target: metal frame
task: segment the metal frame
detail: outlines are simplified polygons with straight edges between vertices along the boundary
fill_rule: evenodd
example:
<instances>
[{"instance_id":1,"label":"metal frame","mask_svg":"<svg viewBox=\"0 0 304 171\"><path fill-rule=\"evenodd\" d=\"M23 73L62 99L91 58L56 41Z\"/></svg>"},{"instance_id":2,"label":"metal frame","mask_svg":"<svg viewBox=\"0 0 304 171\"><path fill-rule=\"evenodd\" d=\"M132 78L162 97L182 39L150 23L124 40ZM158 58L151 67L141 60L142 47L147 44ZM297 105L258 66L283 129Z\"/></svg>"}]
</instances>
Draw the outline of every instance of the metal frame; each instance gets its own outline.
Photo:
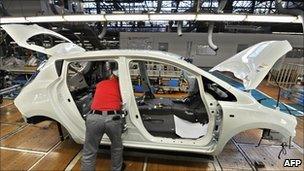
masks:
<instances>
[{"instance_id":1,"label":"metal frame","mask_svg":"<svg viewBox=\"0 0 304 171\"><path fill-rule=\"evenodd\" d=\"M198 4L198 11L216 12L219 5L219 0L182 0L137 0L133 1L125 0L112 0L114 1L106 0L81 0L84 5L84 9L86 13L94 14L95 13L100 13L100 11L110 12L115 11L123 11L126 13L138 13L155 11L156 12L166 13L185 12L194 12ZM277 11L275 7L275 0L263 0L259 1L255 0L234 0L232 1L228 1L225 8L232 13L242 13L267 14L276 13ZM283 7L287 9L304 9L304 2L300 0L290 1L292 0L283 0Z\"/></svg>"}]
</instances>

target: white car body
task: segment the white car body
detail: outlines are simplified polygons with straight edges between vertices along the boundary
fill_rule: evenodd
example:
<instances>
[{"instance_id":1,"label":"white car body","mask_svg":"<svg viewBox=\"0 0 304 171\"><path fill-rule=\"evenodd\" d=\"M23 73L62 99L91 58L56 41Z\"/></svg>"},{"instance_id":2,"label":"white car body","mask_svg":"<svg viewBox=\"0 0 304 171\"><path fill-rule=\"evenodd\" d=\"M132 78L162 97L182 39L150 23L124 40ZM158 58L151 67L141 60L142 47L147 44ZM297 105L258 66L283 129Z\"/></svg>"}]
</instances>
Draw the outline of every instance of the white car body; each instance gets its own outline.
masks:
<instances>
[{"instance_id":1,"label":"white car body","mask_svg":"<svg viewBox=\"0 0 304 171\"><path fill-rule=\"evenodd\" d=\"M83 143L85 135L85 121L80 114L70 93L67 84L67 67L70 62L80 61L81 62L109 59L117 61L119 68L118 72L122 98L125 110L129 113L126 118L127 126L127 131L123 133L122 137L124 146L138 148L168 150L189 152L216 155L220 153L225 145L232 137L241 132L246 130L259 128L264 129L270 129L279 132L282 136L282 142L288 142L295 137L296 132L295 129L297 122L295 117L277 110L266 107L257 102L248 91L242 91L233 87L226 82L203 70L181 59L181 57L170 53L146 50L117 50L85 51L65 38L70 43L59 44L55 46L56 50L52 49L45 49L27 44L26 40L35 34L23 34L23 30L28 33L31 30L40 30L45 34L50 34L59 37L57 33L43 28L36 25L3 25L2 28L21 46L50 55L50 57L38 74L35 79L25 86L15 100L15 104L25 120L38 116L50 118L59 122L69 133L77 143ZM140 117L138 109L133 92L129 68L129 61L138 59L145 60L151 60L164 63L168 63L190 72L195 75L198 81L200 94L204 103L206 106L209 118L208 130L206 135L197 139L177 139L152 136L145 128ZM290 44L286 41L271 41L258 44L243 51L226 61L211 70L229 71L233 72L236 77L243 80L246 90L255 89L269 71L275 62L286 53L291 50ZM225 101L217 100L211 95L204 91L202 77L211 80L235 96L236 101ZM105 137L101 140L101 144L110 144L109 139ZM62 61L62 66L56 64L56 61Z\"/></svg>"}]
</instances>

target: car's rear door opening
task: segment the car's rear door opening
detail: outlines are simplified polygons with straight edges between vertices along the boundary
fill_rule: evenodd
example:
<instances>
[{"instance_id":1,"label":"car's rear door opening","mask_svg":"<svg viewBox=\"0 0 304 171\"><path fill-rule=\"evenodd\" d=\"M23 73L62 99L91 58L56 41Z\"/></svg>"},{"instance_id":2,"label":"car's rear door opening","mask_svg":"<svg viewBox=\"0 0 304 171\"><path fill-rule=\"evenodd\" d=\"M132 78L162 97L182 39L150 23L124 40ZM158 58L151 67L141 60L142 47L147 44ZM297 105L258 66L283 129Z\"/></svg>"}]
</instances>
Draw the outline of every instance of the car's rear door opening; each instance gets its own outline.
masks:
<instances>
[{"instance_id":1,"label":"car's rear door opening","mask_svg":"<svg viewBox=\"0 0 304 171\"><path fill-rule=\"evenodd\" d=\"M72 62L68 64L67 77L67 82L68 88L71 94L79 112L83 118L89 113L91 109L91 105L95 90L96 84L101 81L106 79L109 75L109 65L116 70L118 70L118 63L113 60L102 60L100 61L90 61L82 62L78 61L76 62Z\"/></svg>"}]
</instances>

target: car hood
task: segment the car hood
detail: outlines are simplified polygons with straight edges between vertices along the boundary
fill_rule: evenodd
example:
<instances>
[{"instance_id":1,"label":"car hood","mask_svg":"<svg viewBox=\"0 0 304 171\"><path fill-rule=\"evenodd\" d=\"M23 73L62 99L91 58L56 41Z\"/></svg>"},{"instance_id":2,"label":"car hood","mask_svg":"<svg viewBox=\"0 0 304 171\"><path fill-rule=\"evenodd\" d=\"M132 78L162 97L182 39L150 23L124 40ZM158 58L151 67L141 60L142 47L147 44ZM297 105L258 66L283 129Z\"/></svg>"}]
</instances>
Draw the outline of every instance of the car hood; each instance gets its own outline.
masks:
<instances>
[{"instance_id":1,"label":"car hood","mask_svg":"<svg viewBox=\"0 0 304 171\"><path fill-rule=\"evenodd\" d=\"M1 25L1 26L11 37L19 46L35 51L43 53L52 56L56 54L63 54L77 52L83 52L86 50L81 47L75 44L70 40L63 36L51 30L46 29L37 25L37 24L32 25L14 24L9 24L7 25ZM29 38L41 34L48 35L56 37L67 42L63 43L60 43L56 45L51 48L47 48L33 44L30 44L27 42Z\"/></svg>"},{"instance_id":2,"label":"car hood","mask_svg":"<svg viewBox=\"0 0 304 171\"><path fill-rule=\"evenodd\" d=\"M221 71L228 71L233 73L235 77L242 80L246 90L255 89L265 77L276 62L289 51L293 49L290 44L287 40L283 41L267 41L256 44L238 53L232 57L219 64L210 70L211 73L216 70Z\"/></svg>"}]
</instances>

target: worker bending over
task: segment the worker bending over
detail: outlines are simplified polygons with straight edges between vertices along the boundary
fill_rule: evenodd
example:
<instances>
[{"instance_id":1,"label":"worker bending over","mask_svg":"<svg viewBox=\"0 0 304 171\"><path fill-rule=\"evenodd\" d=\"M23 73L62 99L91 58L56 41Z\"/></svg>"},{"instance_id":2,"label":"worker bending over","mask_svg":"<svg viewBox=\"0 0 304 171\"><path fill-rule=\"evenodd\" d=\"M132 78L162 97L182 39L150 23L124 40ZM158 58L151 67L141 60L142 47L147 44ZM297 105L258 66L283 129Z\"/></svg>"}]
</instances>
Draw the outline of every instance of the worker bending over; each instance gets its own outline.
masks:
<instances>
[{"instance_id":1,"label":"worker bending over","mask_svg":"<svg viewBox=\"0 0 304 171\"><path fill-rule=\"evenodd\" d=\"M108 72L110 73L106 80L103 80L97 83L95 92L91 107L92 111L93 112L86 117L86 127L85 140L83 150L83 154L81 166L81 170L95 170L96 164L96 158L99 145L105 132L109 138L111 142L111 153L112 171L118 171L122 170L123 162L123 149L121 136L122 134L122 113L121 106L122 102L119 85L119 81L117 76L113 74L113 66L109 65L107 67Z\"/></svg>"}]
</instances>

